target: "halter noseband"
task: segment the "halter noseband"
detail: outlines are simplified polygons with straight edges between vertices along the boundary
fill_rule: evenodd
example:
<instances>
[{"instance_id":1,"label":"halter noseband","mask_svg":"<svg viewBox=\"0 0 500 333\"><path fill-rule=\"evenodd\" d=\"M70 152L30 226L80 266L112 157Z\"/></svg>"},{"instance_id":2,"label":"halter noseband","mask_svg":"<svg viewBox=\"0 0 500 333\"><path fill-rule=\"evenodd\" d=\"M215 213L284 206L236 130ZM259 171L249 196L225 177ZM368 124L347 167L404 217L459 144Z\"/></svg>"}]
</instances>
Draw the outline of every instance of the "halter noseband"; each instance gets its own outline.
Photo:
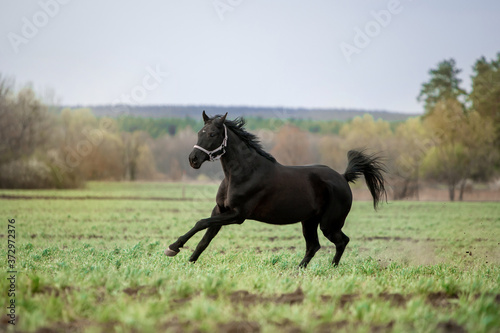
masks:
<instances>
[{"instance_id":1,"label":"halter noseband","mask_svg":"<svg viewBox=\"0 0 500 333\"><path fill-rule=\"evenodd\" d=\"M217 148L211 151L209 151L202 147L197 145L194 145L194 149L198 149L204 152L208 155L210 161L214 161L218 160L224 155L226 151L225 149L227 146L227 138L228 140L227 132L227 128L225 124L223 124L225 133L225 136L220 146ZM223 152L219 155L214 157L215 152L216 153L220 151L222 151Z\"/></svg>"}]
</instances>

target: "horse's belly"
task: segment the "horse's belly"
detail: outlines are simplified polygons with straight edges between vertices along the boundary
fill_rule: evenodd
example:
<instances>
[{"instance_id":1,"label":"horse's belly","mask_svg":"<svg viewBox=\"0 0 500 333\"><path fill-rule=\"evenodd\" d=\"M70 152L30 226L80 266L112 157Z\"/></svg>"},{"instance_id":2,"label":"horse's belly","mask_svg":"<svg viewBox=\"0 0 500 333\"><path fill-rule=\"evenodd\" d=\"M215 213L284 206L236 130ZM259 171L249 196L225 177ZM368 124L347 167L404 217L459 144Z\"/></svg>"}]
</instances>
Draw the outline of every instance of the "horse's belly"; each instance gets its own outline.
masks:
<instances>
[{"instance_id":1,"label":"horse's belly","mask_svg":"<svg viewBox=\"0 0 500 333\"><path fill-rule=\"evenodd\" d=\"M315 215L316 208L313 203L303 198L300 201L293 197L288 200L264 199L255 208L249 218L255 220L272 224L291 224L306 220Z\"/></svg>"}]
</instances>

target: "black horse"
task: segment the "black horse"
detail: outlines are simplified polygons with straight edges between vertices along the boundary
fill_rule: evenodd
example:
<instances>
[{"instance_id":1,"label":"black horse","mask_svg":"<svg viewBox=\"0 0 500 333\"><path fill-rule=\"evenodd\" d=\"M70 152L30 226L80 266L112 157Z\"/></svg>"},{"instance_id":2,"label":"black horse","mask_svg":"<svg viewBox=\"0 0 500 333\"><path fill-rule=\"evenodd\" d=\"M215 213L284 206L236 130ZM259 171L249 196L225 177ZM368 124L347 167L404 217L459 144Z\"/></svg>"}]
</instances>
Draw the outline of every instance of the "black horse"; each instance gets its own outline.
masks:
<instances>
[{"instance_id":1,"label":"black horse","mask_svg":"<svg viewBox=\"0 0 500 333\"><path fill-rule=\"evenodd\" d=\"M385 168L378 157L366 155L362 152L352 150L348 152L348 167L343 175L326 166L284 166L277 162L274 157L263 150L256 136L246 131L243 127L245 123L241 118L231 121L226 119L227 113L223 116L208 117L203 110L204 126L198 134L198 141L189 157L190 165L197 170L207 160L213 161L220 158L225 177L219 187L211 217L197 221L194 227L165 250L166 256L175 256L189 239L199 231L207 229L206 233L190 258L192 262L196 261L222 227L231 224L240 224L249 219L271 224L282 225L301 222L303 234L306 242L306 254L299 266L306 267L320 247L317 230L318 225L326 238L335 244L336 248L333 264L337 266L350 239L341 231L352 204L352 194L348 182L353 182L363 174L373 198L375 209L385 192L383 173Z\"/></svg>"}]
</instances>

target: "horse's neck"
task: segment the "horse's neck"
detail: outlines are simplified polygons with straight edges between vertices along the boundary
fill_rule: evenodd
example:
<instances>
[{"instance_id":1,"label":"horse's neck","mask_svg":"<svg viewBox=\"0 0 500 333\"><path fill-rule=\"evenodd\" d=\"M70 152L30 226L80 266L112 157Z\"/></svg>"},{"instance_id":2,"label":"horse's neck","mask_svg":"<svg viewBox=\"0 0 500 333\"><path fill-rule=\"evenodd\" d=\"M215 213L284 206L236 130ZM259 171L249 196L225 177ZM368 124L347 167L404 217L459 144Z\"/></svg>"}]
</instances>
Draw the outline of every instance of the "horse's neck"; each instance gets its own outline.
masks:
<instances>
[{"instance_id":1,"label":"horse's neck","mask_svg":"<svg viewBox=\"0 0 500 333\"><path fill-rule=\"evenodd\" d=\"M237 136L233 132L229 133L228 142L226 149L226 153L221 157L221 163L226 178L231 180L238 181L247 179L260 168L264 167L266 159L245 143Z\"/></svg>"}]
</instances>

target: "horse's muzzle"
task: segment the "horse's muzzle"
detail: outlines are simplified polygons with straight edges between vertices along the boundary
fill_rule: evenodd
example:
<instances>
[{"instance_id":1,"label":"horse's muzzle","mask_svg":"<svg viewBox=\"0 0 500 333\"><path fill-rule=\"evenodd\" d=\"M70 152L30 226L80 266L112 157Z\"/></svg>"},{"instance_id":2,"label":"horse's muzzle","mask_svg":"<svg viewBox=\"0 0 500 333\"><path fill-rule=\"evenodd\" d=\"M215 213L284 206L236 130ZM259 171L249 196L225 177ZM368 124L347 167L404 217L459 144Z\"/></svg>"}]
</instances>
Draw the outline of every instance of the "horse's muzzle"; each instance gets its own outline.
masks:
<instances>
[{"instance_id":1,"label":"horse's muzzle","mask_svg":"<svg viewBox=\"0 0 500 333\"><path fill-rule=\"evenodd\" d=\"M200 151L194 150L193 150L189 156L189 162L192 168L197 169L199 169L203 163L206 159L206 154Z\"/></svg>"}]
</instances>

